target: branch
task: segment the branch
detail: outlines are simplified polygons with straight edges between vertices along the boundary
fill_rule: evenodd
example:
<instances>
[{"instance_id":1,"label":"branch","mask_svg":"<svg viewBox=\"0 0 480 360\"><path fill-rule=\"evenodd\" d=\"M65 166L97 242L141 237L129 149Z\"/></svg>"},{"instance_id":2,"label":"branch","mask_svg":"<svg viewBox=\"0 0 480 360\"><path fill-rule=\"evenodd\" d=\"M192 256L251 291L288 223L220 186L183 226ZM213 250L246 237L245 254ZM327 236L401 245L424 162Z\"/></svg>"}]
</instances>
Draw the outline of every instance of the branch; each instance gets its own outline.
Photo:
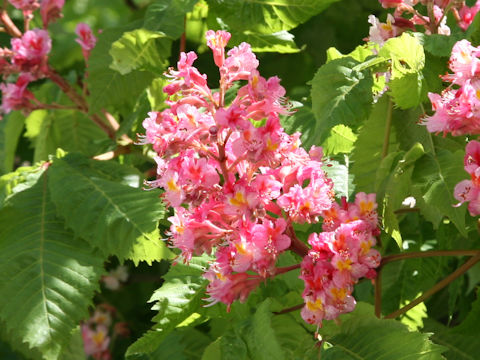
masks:
<instances>
[{"instance_id":1,"label":"branch","mask_svg":"<svg viewBox=\"0 0 480 360\"><path fill-rule=\"evenodd\" d=\"M480 251L476 250L476 255L471 258L460 267L448 276L439 282L430 289L420 296L405 306L394 312L384 317L387 319L397 318L399 316L405 313L412 308L424 301L431 296L442 289L469 270L473 266L480 260Z\"/></svg>"},{"instance_id":2,"label":"branch","mask_svg":"<svg viewBox=\"0 0 480 360\"><path fill-rule=\"evenodd\" d=\"M291 238L291 244L289 248L288 249L294 252L299 255L303 258L304 257L308 254L309 249L307 245L298 239L293 228L291 224L290 224L286 231L287 235Z\"/></svg>"}]
</instances>

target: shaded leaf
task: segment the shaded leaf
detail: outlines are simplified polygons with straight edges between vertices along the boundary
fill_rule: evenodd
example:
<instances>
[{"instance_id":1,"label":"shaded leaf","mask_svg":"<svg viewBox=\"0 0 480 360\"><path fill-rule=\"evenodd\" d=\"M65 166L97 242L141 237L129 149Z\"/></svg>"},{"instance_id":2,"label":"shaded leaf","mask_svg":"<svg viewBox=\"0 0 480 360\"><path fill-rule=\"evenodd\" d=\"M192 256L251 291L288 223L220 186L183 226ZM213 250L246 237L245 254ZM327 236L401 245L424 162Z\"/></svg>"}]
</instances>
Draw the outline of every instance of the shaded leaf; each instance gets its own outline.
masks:
<instances>
[{"instance_id":1,"label":"shaded leaf","mask_svg":"<svg viewBox=\"0 0 480 360\"><path fill-rule=\"evenodd\" d=\"M24 127L25 118L19 111L14 111L3 118L0 122L0 174L8 173L13 170L14 158L19 139Z\"/></svg>"},{"instance_id":2,"label":"shaded leaf","mask_svg":"<svg viewBox=\"0 0 480 360\"><path fill-rule=\"evenodd\" d=\"M315 131L315 137L316 141L322 141L328 136L328 132L335 126L341 124L354 128L358 127L364 119L368 117L370 111L372 100L372 89L373 81L368 71L356 71L355 66L361 64L352 58L347 57L334 60L322 66L317 72L311 82L312 88L311 92L312 102L312 109L317 121Z\"/></svg>"},{"instance_id":3,"label":"shaded leaf","mask_svg":"<svg viewBox=\"0 0 480 360\"><path fill-rule=\"evenodd\" d=\"M56 216L55 207L51 201L47 181L48 174L44 174L34 186L11 197L0 213L0 274L3 280L0 284L0 318L5 322L13 337L28 343L41 351L45 359L56 359L63 347L68 344L71 338L70 334L82 318L88 315L87 308L91 303L94 291L98 288L98 281L103 270L103 257L92 251L86 242L74 236Z\"/></svg>"},{"instance_id":4,"label":"shaded leaf","mask_svg":"<svg viewBox=\"0 0 480 360\"><path fill-rule=\"evenodd\" d=\"M128 348L126 356L131 357L144 353L148 354L154 352L171 332L202 305L202 299L207 281L202 275L205 270L210 258L206 256L192 258L189 265L178 263L172 266L170 270L164 277L165 283L157 290L153 294L149 302L156 302L151 309L158 311L153 320L155 324L152 329L145 334Z\"/></svg>"},{"instance_id":5,"label":"shaded leaf","mask_svg":"<svg viewBox=\"0 0 480 360\"><path fill-rule=\"evenodd\" d=\"M156 0L148 7L145 16L143 27L148 30L155 31L160 31L172 38L175 39L179 38L184 31L184 18L187 13L192 11L194 6L199 0Z\"/></svg>"}]
</instances>

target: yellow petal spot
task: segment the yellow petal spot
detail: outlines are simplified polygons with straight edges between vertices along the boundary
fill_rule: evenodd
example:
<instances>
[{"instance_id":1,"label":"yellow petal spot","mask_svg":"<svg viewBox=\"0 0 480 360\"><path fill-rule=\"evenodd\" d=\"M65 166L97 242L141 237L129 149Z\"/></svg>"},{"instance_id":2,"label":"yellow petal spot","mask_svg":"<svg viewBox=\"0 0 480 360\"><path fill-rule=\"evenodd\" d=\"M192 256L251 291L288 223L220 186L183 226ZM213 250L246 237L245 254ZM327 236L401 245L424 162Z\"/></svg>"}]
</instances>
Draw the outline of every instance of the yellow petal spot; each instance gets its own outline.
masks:
<instances>
[{"instance_id":1,"label":"yellow petal spot","mask_svg":"<svg viewBox=\"0 0 480 360\"><path fill-rule=\"evenodd\" d=\"M366 255L370 249L372 244L371 240L366 242L362 242L360 246L361 248L361 255Z\"/></svg>"},{"instance_id":2,"label":"yellow petal spot","mask_svg":"<svg viewBox=\"0 0 480 360\"><path fill-rule=\"evenodd\" d=\"M374 202L370 201L366 202L367 201L360 201L360 202L359 206L362 213L365 213L373 211L374 207Z\"/></svg>"},{"instance_id":3,"label":"yellow petal spot","mask_svg":"<svg viewBox=\"0 0 480 360\"><path fill-rule=\"evenodd\" d=\"M167 183L168 190L178 192L180 189L176 183L175 179L173 178L171 178Z\"/></svg>"},{"instance_id":4,"label":"yellow petal spot","mask_svg":"<svg viewBox=\"0 0 480 360\"><path fill-rule=\"evenodd\" d=\"M221 281L225 281L226 279L226 277L222 275L223 274L217 272L216 275Z\"/></svg>"},{"instance_id":5,"label":"yellow petal spot","mask_svg":"<svg viewBox=\"0 0 480 360\"><path fill-rule=\"evenodd\" d=\"M259 79L257 75L254 75L252 79L251 84L253 88L257 88L256 87L258 83Z\"/></svg>"},{"instance_id":6,"label":"yellow petal spot","mask_svg":"<svg viewBox=\"0 0 480 360\"><path fill-rule=\"evenodd\" d=\"M245 245L242 243L237 243L236 242L235 247L237 250L239 254L244 255L247 253L246 248L245 250Z\"/></svg>"},{"instance_id":7,"label":"yellow petal spot","mask_svg":"<svg viewBox=\"0 0 480 360\"><path fill-rule=\"evenodd\" d=\"M102 345L105 340L106 334L101 330L96 332L95 332L92 337L93 342L98 346Z\"/></svg>"},{"instance_id":8,"label":"yellow petal spot","mask_svg":"<svg viewBox=\"0 0 480 360\"><path fill-rule=\"evenodd\" d=\"M242 192L238 191L239 192L236 192L234 197L232 197L229 201L231 205L239 207L246 204L246 201L244 196Z\"/></svg>"},{"instance_id":9,"label":"yellow petal spot","mask_svg":"<svg viewBox=\"0 0 480 360\"><path fill-rule=\"evenodd\" d=\"M347 294L347 290L344 288L339 288L341 289L336 288L332 288L330 291L332 295L335 299L337 301L344 301L345 298Z\"/></svg>"},{"instance_id":10,"label":"yellow petal spot","mask_svg":"<svg viewBox=\"0 0 480 360\"><path fill-rule=\"evenodd\" d=\"M267 140L267 147L266 145L267 150L271 151L275 151L279 146L279 144L274 142L269 138Z\"/></svg>"},{"instance_id":11,"label":"yellow petal spot","mask_svg":"<svg viewBox=\"0 0 480 360\"><path fill-rule=\"evenodd\" d=\"M351 268L352 261L349 259L345 259L347 260L339 260L336 265L337 265L338 270L342 271L345 270L350 270Z\"/></svg>"},{"instance_id":12,"label":"yellow petal spot","mask_svg":"<svg viewBox=\"0 0 480 360\"><path fill-rule=\"evenodd\" d=\"M323 310L323 306L322 302L320 298L319 298L314 302L307 301L306 304L307 308L311 311L313 312L317 311L321 311Z\"/></svg>"}]
</instances>

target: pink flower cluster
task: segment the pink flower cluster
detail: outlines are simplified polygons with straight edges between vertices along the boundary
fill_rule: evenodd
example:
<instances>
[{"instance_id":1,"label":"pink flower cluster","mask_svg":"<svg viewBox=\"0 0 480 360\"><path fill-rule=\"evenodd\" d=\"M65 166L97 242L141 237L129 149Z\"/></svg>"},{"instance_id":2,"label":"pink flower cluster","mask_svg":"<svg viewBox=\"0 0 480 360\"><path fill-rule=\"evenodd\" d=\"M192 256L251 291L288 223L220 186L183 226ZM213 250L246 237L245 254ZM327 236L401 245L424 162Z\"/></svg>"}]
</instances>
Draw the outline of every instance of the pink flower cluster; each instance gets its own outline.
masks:
<instances>
[{"instance_id":1,"label":"pink flower cluster","mask_svg":"<svg viewBox=\"0 0 480 360\"><path fill-rule=\"evenodd\" d=\"M39 4L38 0L9 0L12 5L24 12L25 22L25 28L28 29L28 25L33 16L32 12L39 7L44 29L27 30L22 34L17 28L18 36L11 39L11 49L6 48L0 49L0 72L4 78L9 78L13 74L18 74L17 82L13 83L0 83L0 89L2 93L2 100L1 109L4 114L14 110L24 110L28 112L42 106L35 97L27 88L31 82L49 76L51 71L48 64L48 55L51 51L52 41L46 29L50 23L61 17L61 11L64 5L64 0L42 0ZM76 40L81 46L86 61L97 40L88 25L82 23L77 26L76 33L80 37Z\"/></svg>"},{"instance_id":2,"label":"pink flower cluster","mask_svg":"<svg viewBox=\"0 0 480 360\"><path fill-rule=\"evenodd\" d=\"M440 133L450 133L455 136L470 134L475 134L480 132L480 61L480 47L474 47L466 40L461 40L454 45L449 63L449 68L455 73L442 76L443 80L452 83L449 87L443 91L441 95L433 93L429 93L429 98L432 103L432 107L435 112L432 116L428 116L423 119L423 123L426 125L429 132Z\"/></svg>"},{"instance_id":3,"label":"pink flower cluster","mask_svg":"<svg viewBox=\"0 0 480 360\"><path fill-rule=\"evenodd\" d=\"M471 216L476 216L480 215L480 142L473 140L466 145L466 154L464 160L465 170L471 175L471 180L464 180L457 184L454 190L454 196L459 202L458 206L462 205L465 202L469 202L468 209Z\"/></svg>"},{"instance_id":4,"label":"pink flower cluster","mask_svg":"<svg viewBox=\"0 0 480 360\"><path fill-rule=\"evenodd\" d=\"M170 69L168 76L172 79L164 89L168 96L168 108L160 112L151 112L143 124L147 133L139 138L142 144L152 144L156 154L158 179L147 183L152 187L162 187L165 191L162 198L176 211L169 219L172 224L169 234L171 245L181 250L182 257L188 262L192 256L214 251L216 258L204 275L210 282L207 289L210 303L224 302L229 306L236 300L244 301L252 290L267 278L282 273L286 269L274 267L279 254L286 250L295 248L296 239L292 223L316 223L326 212L335 209L333 185L322 169L322 150L313 146L309 153L300 146L299 133L287 135L280 125L279 114L288 114L288 108L284 99L285 92L277 77L263 78L257 70L259 63L249 44L243 43L226 52L225 48L231 35L224 31L207 31L207 45L212 49L215 63L220 69L220 85L218 91L212 91L207 84L207 77L192 65L197 56L192 52L181 54L177 70ZM232 87L238 79L244 82L230 103L225 103L226 93L233 91Z\"/></svg>"},{"instance_id":5,"label":"pink flower cluster","mask_svg":"<svg viewBox=\"0 0 480 360\"><path fill-rule=\"evenodd\" d=\"M369 33L369 40L381 45L390 38L398 36L403 32L407 30L411 30L415 31L415 26L419 26L423 27L426 34L436 33L444 35L450 35L450 28L446 25L447 13L451 11L459 27L465 31L473 21L476 14L480 9L480 0L479 0L471 7L467 6L465 1L441 0L435 0L433 6L431 15L422 15L414 7L419 3L426 5L427 0L379 0L380 4L385 8L395 8L394 14L388 14L387 23L382 23L373 15L369 15L369 22L371 25Z\"/></svg>"},{"instance_id":6,"label":"pink flower cluster","mask_svg":"<svg viewBox=\"0 0 480 360\"><path fill-rule=\"evenodd\" d=\"M352 295L354 285L362 277L373 279L376 275L375 268L379 266L381 258L379 252L372 248L376 243L375 236L379 235L376 209L375 194L357 193L354 204L349 204L344 201L342 207L336 203L324 214L323 232L319 234L314 233L310 235L308 241L312 248L303 260L301 276L305 283L305 289L303 293L305 304L301 313L302 317L306 322L320 326L324 319L329 320L333 319L344 313L352 311L355 306L355 300Z\"/></svg>"}]
</instances>

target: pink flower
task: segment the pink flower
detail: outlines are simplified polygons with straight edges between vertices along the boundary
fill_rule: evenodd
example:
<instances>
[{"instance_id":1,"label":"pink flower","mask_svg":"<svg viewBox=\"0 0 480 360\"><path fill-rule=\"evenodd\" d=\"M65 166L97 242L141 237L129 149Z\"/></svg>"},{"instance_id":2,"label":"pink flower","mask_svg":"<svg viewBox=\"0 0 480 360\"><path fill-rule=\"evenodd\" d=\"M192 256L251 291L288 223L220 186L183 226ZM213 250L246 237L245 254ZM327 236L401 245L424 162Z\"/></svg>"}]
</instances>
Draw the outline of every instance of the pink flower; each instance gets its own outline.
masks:
<instances>
[{"instance_id":1,"label":"pink flower","mask_svg":"<svg viewBox=\"0 0 480 360\"><path fill-rule=\"evenodd\" d=\"M40 11L44 28L47 28L50 23L53 22L62 16L61 12L64 5L65 0L42 0L40 6Z\"/></svg>"},{"instance_id":2,"label":"pink flower","mask_svg":"<svg viewBox=\"0 0 480 360\"><path fill-rule=\"evenodd\" d=\"M38 8L39 5L37 0L9 0L9 2L16 8L25 11L32 11Z\"/></svg>"},{"instance_id":3,"label":"pink flower","mask_svg":"<svg viewBox=\"0 0 480 360\"><path fill-rule=\"evenodd\" d=\"M34 79L32 75L28 73L22 73L18 78L15 84L10 83L6 84L0 84L0 88L2 92L2 103L1 108L4 113L8 113L13 110L31 109L32 105L31 100L35 99L34 94L27 90L28 84Z\"/></svg>"},{"instance_id":4,"label":"pink flower","mask_svg":"<svg viewBox=\"0 0 480 360\"><path fill-rule=\"evenodd\" d=\"M397 36L401 34L401 30L397 28L394 24L395 24L395 20L391 14L387 14L387 23L381 23L378 18L373 15L369 15L368 22L372 25L369 30L369 41L375 42L381 46L386 42L384 41Z\"/></svg>"},{"instance_id":5,"label":"pink flower","mask_svg":"<svg viewBox=\"0 0 480 360\"><path fill-rule=\"evenodd\" d=\"M458 12L460 19L459 23L458 24L465 32L467 29L473 21L473 20L480 9L480 0L476 0L478 1L471 7L470 7L465 4L463 4L463 5Z\"/></svg>"},{"instance_id":6,"label":"pink flower","mask_svg":"<svg viewBox=\"0 0 480 360\"><path fill-rule=\"evenodd\" d=\"M25 32L21 38L15 38L11 40L13 55L13 63L26 71L30 71L32 67L46 63L46 58L51 49L51 40L47 31L39 29L35 29Z\"/></svg>"},{"instance_id":7,"label":"pink flower","mask_svg":"<svg viewBox=\"0 0 480 360\"><path fill-rule=\"evenodd\" d=\"M75 40L82 48L83 55L86 62L88 59L91 51L95 47L97 39L93 34L92 30L87 24L83 23L79 23L76 28L75 33L77 34L78 38Z\"/></svg>"},{"instance_id":8,"label":"pink flower","mask_svg":"<svg viewBox=\"0 0 480 360\"><path fill-rule=\"evenodd\" d=\"M102 325L97 325L94 330L87 324L82 324L81 329L84 345L85 355L92 356L96 359L106 359L105 353L108 353L108 347L110 342L110 338L108 335L108 328Z\"/></svg>"},{"instance_id":9,"label":"pink flower","mask_svg":"<svg viewBox=\"0 0 480 360\"><path fill-rule=\"evenodd\" d=\"M220 31L220 30L215 33L212 29L206 32L207 46L213 51L214 61L218 67L222 67L225 59L225 53L224 55L225 48L231 36L231 34L225 31Z\"/></svg>"},{"instance_id":10,"label":"pink flower","mask_svg":"<svg viewBox=\"0 0 480 360\"><path fill-rule=\"evenodd\" d=\"M402 0L379 0L380 4L385 8L395 8L400 5L404 3L404 1Z\"/></svg>"},{"instance_id":11,"label":"pink flower","mask_svg":"<svg viewBox=\"0 0 480 360\"><path fill-rule=\"evenodd\" d=\"M259 63L255 55L252 53L250 45L244 42L237 47L235 47L228 51L228 56L225 61L224 65L226 69L228 78L228 82L239 80L248 80L250 73L258 67Z\"/></svg>"}]
</instances>

